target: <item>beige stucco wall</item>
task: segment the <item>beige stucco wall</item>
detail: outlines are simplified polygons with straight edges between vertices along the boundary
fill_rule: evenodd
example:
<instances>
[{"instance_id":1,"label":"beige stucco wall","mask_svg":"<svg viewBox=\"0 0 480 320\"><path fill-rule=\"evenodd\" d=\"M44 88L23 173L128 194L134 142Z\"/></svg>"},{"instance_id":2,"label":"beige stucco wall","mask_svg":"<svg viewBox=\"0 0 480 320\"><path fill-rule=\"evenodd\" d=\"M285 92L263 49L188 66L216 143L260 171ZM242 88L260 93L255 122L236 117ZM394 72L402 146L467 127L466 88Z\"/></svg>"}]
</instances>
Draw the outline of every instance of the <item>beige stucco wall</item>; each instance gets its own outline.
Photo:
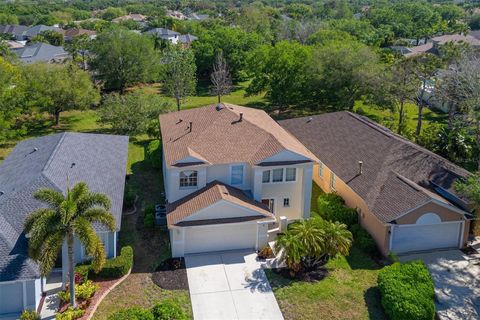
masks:
<instances>
[{"instance_id":1,"label":"beige stucco wall","mask_svg":"<svg viewBox=\"0 0 480 320\"><path fill-rule=\"evenodd\" d=\"M357 208L359 212L359 222L372 236L376 243L380 251L384 255L388 255L389 251L390 227L389 225L379 220L369 209L363 199L359 197L356 193L337 176L334 191L330 187L330 179L331 171L328 167L324 165L323 174L323 179L319 174L319 165L315 164L313 174L313 179L322 190L326 192L332 192L336 191L345 201L346 205L353 208ZM429 203L417 209L396 220L398 224L414 224L420 216L426 213L435 213L439 215L443 221L451 221L462 220L463 216L449 209L434 203ZM470 222L466 219L464 233L464 246L468 238L468 233Z\"/></svg>"}]
</instances>

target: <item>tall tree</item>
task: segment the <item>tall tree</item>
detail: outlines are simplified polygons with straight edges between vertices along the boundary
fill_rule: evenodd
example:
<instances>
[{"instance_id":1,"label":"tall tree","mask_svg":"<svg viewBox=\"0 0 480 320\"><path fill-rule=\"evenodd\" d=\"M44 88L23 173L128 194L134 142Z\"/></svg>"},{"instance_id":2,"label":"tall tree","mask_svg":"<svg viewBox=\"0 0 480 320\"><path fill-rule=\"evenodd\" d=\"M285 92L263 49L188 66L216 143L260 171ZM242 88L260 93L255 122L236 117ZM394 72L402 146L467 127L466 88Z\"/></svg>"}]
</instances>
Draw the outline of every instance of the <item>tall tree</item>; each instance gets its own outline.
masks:
<instances>
[{"instance_id":1,"label":"tall tree","mask_svg":"<svg viewBox=\"0 0 480 320\"><path fill-rule=\"evenodd\" d=\"M35 261L39 262L42 275L46 276L53 268L55 261L65 239L67 246L69 278L70 302L72 306L76 308L75 289L74 256L74 239L77 238L84 247L87 254L92 257L92 265L97 272L102 268L105 261L105 251L100 239L96 233L93 224L98 223L105 226L112 232L115 228L115 219L109 211L110 207L110 200L103 194L90 192L86 183L80 182L71 189L67 189L66 197L59 191L46 188L37 190L34 197L49 206L32 212L25 221L25 231L29 238L29 255Z\"/></svg>"},{"instance_id":2,"label":"tall tree","mask_svg":"<svg viewBox=\"0 0 480 320\"><path fill-rule=\"evenodd\" d=\"M190 49L186 49L179 46L172 46L166 53L163 60L165 64L165 73L164 88L168 95L174 98L176 102L178 111L180 111L181 103L185 98L195 93L196 85L196 70L195 59L193 53Z\"/></svg>"},{"instance_id":3,"label":"tall tree","mask_svg":"<svg viewBox=\"0 0 480 320\"><path fill-rule=\"evenodd\" d=\"M76 65L72 64L63 65L55 64L38 63L26 66L24 69L24 73L26 81L27 99L29 104L49 113L55 117L55 124L59 126L60 116L61 112L73 109L84 109L99 102L100 96L97 88L95 88L90 78L89 74L79 69Z\"/></svg>"},{"instance_id":4,"label":"tall tree","mask_svg":"<svg viewBox=\"0 0 480 320\"><path fill-rule=\"evenodd\" d=\"M415 100L417 107L418 114L417 119L417 123L415 135L418 143L421 134L423 115L423 110L426 104L425 97L425 92L429 89L430 85L429 84L433 79L441 65L441 60L436 56L432 54L427 53L427 54L422 55L415 58L415 65L413 71L418 79L420 84L417 98Z\"/></svg>"},{"instance_id":5,"label":"tall tree","mask_svg":"<svg viewBox=\"0 0 480 320\"><path fill-rule=\"evenodd\" d=\"M218 103L222 102L221 101L221 96L228 94L232 88L232 84L230 75L227 64L223 56L223 52L219 52L215 63L213 67L213 71L210 77L212 84L211 90L212 94L216 95L218 99Z\"/></svg>"},{"instance_id":6,"label":"tall tree","mask_svg":"<svg viewBox=\"0 0 480 320\"><path fill-rule=\"evenodd\" d=\"M81 66L82 70L86 71L88 66L88 51L92 43L92 41L88 35L84 34L72 38L73 39L65 44L65 49L69 52L72 57L72 60L79 63Z\"/></svg>"},{"instance_id":7,"label":"tall tree","mask_svg":"<svg viewBox=\"0 0 480 320\"><path fill-rule=\"evenodd\" d=\"M92 68L96 72L99 79L103 80L104 86L106 90L119 90L123 93L126 87L143 82L153 81L158 79L158 57L154 49L152 41L147 38L128 30L116 28L99 34L92 45L92 59L90 64Z\"/></svg>"}]
</instances>

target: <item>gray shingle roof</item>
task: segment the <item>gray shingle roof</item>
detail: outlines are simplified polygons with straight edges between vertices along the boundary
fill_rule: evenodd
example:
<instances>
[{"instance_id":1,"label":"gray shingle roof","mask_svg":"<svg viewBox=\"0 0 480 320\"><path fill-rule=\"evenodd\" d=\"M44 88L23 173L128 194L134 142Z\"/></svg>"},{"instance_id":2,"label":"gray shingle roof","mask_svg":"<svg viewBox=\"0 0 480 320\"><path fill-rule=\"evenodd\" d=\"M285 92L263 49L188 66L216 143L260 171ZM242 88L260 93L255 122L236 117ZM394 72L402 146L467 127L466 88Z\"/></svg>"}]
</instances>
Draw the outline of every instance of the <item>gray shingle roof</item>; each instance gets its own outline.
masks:
<instances>
[{"instance_id":1,"label":"gray shingle roof","mask_svg":"<svg viewBox=\"0 0 480 320\"><path fill-rule=\"evenodd\" d=\"M28 26L18 25L0 25L0 33L5 34L10 34L12 35L17 39L22 41L25 33L29 28Z\"/></svg>"},{"instance_id":2,"label":"gray shingle roof","mask_svg":"<svg viewBox=\"0 0 480 320\"><path fill-rule=\"evenodd\" d=\"M31 38L35 36L44 31L54 31L63 34L63 30L60 28L51 26L41 25L38 25L34 26L25 31L24 35L29 38Z\"/></svg>"},{"instance_id":3,"label":"gray shingle roof","mask_svg":"<svg viewBox=\"0 0 480 320\"><path fill-rule=\"evenodd\" d=\"M128 149L128 137L124 136L78 133L61 133L52 135L24 140L18 144L0 166L0 199L0 254L0 281L33 278L39 275L37 265L27 258L27 241L23 232L23 224L26 217L29 213L46 205L32 198L35 191L43 187L51 188L65 193L67 188L67 177L70 185L83 181L87 183L91 191L105 193L110 199L112 204L111 211L115 217L117 229L120 230ZM96 228L101 229L101 225Z\"/></svg>"},{"instance_id":4,"label":"gray shingle roof","mask_svg":"<svg viewBox=\"0 0 480 320\"><path fill-rule=\"evenodd\" d=\"M185 34L187 35L180 35L178 39L179 42L182 43L192 43L194 41L198 40L198 37L195 36L190 34Z\"/></svg>"},{"instance_id":5,"label":"gray shingle roof","mask_svg":"<svg viewBox=\"0 0 480 320\"><path fill-rule=\"evenodd\" d=\"M435 192L433 183L454 194L453 183L460 177L466 177L470 173L443 158L393 133L389 130L363 117L347 112L335 112L309 117L299 118L280 121L281 125L295 136L343 181L359 195L367 204L374 214L383 222L389 222L393 221L406 211L433 199L449 202ZM363 171L360 176L358 161L363 161Z\"/></svg>"},{"instance_id":6,"label":"gray shingle roof","mask_svg":"<svg viewBox=\"0 0 480 320\"><path fill-rule=\"evenodd\" d=\"M159 36L157 37L165 38L165 39L180 35L180 33L174 31L169 29L163 28L154 28L144 32L148 34L153 34Z\"/></svg>"},{"instance_id":7,"label":"gray shingle roof","mask_svg":"<svg viewBox=\"0 0 480 320\"><path fill-rule=\"evenodd\" d=\"M45 43L38 42L24 47L12 50L19 58L19 60L25 63L46 62L51 62L57 60L62 61L70 55L66 52L62 46L55 46Z\"/></svg>"}]
</instances>

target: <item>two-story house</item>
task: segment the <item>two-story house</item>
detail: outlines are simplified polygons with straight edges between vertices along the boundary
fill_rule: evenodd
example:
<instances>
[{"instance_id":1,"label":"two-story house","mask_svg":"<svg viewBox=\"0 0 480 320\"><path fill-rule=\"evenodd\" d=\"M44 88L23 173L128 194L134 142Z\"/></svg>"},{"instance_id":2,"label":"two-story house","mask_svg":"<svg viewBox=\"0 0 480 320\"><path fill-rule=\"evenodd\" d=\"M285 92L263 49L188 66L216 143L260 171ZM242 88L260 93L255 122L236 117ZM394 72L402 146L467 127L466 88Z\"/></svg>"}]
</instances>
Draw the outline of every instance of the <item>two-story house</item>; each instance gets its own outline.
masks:
<instances>
[{"instance_id":1,"label":"two-story house","mask_svg":"<svg viewBox=\"0 0 480 320\"><path fill-rule=\"evenodd\" d=\"M167 222L170 232L172 255L178 257L191 253L247 248L258 249L266 245L268 240L268 226L284 217L290 221L309 217L311 196L313 165L319 160L293 136L280 126L262 110L227 104L221 104L160 115L160 122L163 151L163 167L164 183L167 201Z\"/></svg>"}]
</instances>

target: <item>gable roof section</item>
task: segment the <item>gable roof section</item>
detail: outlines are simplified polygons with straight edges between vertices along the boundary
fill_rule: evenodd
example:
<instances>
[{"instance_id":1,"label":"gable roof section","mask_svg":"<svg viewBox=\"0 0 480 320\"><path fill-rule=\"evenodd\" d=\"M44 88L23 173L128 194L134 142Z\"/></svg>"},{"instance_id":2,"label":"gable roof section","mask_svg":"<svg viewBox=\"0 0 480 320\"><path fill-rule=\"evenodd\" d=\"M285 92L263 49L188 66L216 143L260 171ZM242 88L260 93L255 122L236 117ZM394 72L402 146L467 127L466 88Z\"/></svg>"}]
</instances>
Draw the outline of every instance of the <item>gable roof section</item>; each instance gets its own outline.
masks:
<instances>
[{"instance_id":1,"label":"gable roof section","mask_svg":"<svg viewBox=\"0 0 480 320\"><path fill-rule=\"evenodd\" d=\"M226 223L247 221L250 220L258 220L268 218L273 218L273 214L269 211L267 206L250 198L241 190L217 181L213 181L195 192L181 199L167 205L167 226L182 226L204 224ZM214 219L215 221L206 220L182 222L182 220L220 201L223 200L244 207L244 208L258 212L256 216L229 218L225 219Z\"/></svg>"},{"instance_id":2,"label":"gable roof section","mask_svg":"<svg viewBox=\"0 0 480 320\"><path fill-rule=\"evenodd\" d=\"M6 241L0 247L0 281L31 278L38 276L38 269L35 264L28 259L27 241L23 231L23 223L29 213L46 205L34 199L33 194L40 188L47 187L65 193L67 188L67 183L71 186L78 182L83 181L87 183L91 191L104 193L111 199L111 211L115 218L117 229L120 229L128 148L128 137L107 135L78 133L61 133L52 135L20 141L0 166L0 238ZM95 226L97 230L104 230L104 226ZM12 272L12 270L21 270L21 272Z\"/></svg>"},{"instance_id":3,"label":"gable roof section","mask_svg":"<svg viewBox=\"0 0 480 320\"><path fill-rule=\"evenodd\" d=\"M430 199L441 200L451 205L448 200L436 193L432 182L454 194L453 184L458 178L468 176L469 172L459 167L439 156L393 133L388 129L358 115L348 112L335 112L309 117L299 118L280 121L280 125L292 133L344 182L362 198L377 217L384 222L390 222L407 210L425 203ZM358 161L363 161L362 173L360 176ZM459 195L454 195L462 200L467 201Z\"/></svg>"},{"instance_id":4,"label":"gable roof section","mask_svg":"<svg viewBox=\"0 0 480 320\"><path fill-rule=\"evenodd\" d=\"M17 49L13 49L13 51L19 58L21 62L28 63L32 63L42 61L48 62L52 61L56 59L65 59L69 55L62 46L55 46L45 43L38 42L38 43L31 44Z\"/></svg>"},{"instance_id":5,"label":"gable roof section","mask_svg":"<svg viewBox=\"0 0 480 320\"><path fill-rule=\"evenodd\" d=\"M163 148L167 166L175 166L180 160L190 157L201 159L210 164L219 164L244 162L255 165L267 158L286 150L296 153L311 161L319 160L293 136L276 123L271 117L262 110L227 104L222 104L220 108L216 105L211 105L203 107L160 115L160 124ZM244 115L240 122L240 114Z\"/></svg>"}]
</instances>

